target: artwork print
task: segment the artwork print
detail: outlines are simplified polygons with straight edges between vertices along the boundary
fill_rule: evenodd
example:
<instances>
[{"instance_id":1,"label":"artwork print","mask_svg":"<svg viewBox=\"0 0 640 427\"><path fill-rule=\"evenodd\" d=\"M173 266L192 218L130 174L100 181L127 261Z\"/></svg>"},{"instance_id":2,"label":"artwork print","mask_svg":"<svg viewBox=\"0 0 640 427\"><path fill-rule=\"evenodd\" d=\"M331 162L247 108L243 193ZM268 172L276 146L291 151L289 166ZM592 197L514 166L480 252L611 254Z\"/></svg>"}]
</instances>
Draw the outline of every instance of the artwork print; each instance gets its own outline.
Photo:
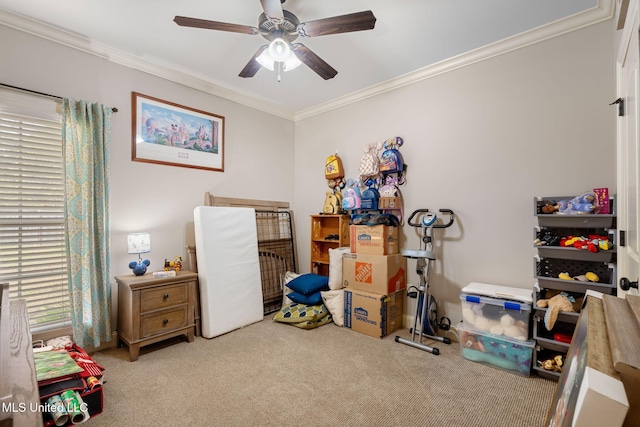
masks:
<instances>
[{"instance_id":1,"label":"artwork print","mask_svg":"<svg viewBox=\"0 0 640 427\"><path fill-rule=\"evenodd\" d=\"M224 171L224 117L132 92L132 116L133 125L132 160L152 163L156 163L218 171Z\"/></svg>"}]
</instances>

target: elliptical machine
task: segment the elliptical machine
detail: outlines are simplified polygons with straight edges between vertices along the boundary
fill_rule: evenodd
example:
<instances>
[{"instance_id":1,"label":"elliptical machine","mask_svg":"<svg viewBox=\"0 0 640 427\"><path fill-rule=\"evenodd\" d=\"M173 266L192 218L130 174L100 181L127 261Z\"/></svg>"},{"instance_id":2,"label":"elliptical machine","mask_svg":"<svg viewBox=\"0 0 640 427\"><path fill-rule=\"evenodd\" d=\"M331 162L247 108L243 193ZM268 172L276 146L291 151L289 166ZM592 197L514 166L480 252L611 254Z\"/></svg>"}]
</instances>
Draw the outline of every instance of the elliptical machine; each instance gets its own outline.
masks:
<instances>
[{"instance_id":1,"label":"elliptical machine","mask_svg":"<svg viewBox=\"0 0 640 427\"><path fill-rule=\"evenodd\" d=\"M449 221L445 224L436 224L437 215L427 209L418 209L411 214L407 221L409 226L423 228L422 244L420 250L403 250L402 255L407 258L417 259L416 271L421 281L414 294L417 299L413 328L411 328L411 339L402 338L396 335L395 341L438 355L440 352L438 348L428 346L422 343L423 337L447 344L452 343L449 338L436 335L438 327L447 331L450 326L450 321L447 317L438 320L436 300L429 294L429 267L432 261L436 261L436 256L433 251L432 232L434 228L448 228L454 223L454 212L449 209L439 209L440 213L449 216ZM412 221L417 215L416 222ZM408 291L408 295L413 293Z\"/></svg>"}]
</instances>

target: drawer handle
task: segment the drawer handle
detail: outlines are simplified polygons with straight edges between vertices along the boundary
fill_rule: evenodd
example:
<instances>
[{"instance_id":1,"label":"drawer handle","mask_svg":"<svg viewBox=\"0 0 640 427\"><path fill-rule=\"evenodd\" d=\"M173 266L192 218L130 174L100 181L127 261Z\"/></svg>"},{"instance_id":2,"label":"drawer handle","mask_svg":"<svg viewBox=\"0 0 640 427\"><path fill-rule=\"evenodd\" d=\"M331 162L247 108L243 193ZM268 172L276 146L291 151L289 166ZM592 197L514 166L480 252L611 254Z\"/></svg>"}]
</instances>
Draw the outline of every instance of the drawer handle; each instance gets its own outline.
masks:
<instances>
[{"instance_id":1,"label":"drawer handle","mask_svg":"<svg viewBox=\"0 0 640 427\"><path fill-rule=\"evenodd\" d=\"M164 294L163 297L164 301L165 300L169 298L169 294Z\"/></svg>"},{"instance_id":2,"label":"drawer handle","mask_svg":"<svg viewBox=\"0 0 640 427\"><path fill-rule=\"evenodd\" d=\"M169 321L168 319L164 319L163 322L163 326L166 326L167 325Z\"/></svg>"}]
</instances>

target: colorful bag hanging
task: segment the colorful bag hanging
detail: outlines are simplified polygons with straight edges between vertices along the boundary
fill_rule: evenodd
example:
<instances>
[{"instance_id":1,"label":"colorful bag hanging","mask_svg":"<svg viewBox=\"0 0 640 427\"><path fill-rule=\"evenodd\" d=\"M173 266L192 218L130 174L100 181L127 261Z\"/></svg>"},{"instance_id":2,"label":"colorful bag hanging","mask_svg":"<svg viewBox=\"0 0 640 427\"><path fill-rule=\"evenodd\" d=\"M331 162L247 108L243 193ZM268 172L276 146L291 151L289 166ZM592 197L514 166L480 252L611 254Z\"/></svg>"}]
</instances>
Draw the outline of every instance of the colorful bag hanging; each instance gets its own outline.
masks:
<instances>
[{"instance_id":1,"label":"colorful bag hanging","mask_svg":"<svg viewBox=\"0 0 640 427\"><path fill-rule=\"evenodd\" d=\"M332 180L342 178L344 177L344 169L340 157L336 154L330 156L326 159L325 168L325 178L328 180Z\"/></svg>"},{"instance_id":2,"label":"colorful bag hanging","mask_svg":"<svg viewBox=\"0 0 640 427\"><path fill-rule=\"evenodd\" d=\"M370 143L372 144L367 144L364 150L365 154L362 156L359 167L359 180L363 183L370 179L375 180L379 177L380 172L379 165L380 167L378 153L381 148L381 144L377 143Z\"/></svg>"},{"instance_id":3,"label":"colorful bag hanging","mask_svg":"<svg viewBox=\"0 0 640 427\"><path fill-rule=\"evenodd\" d=\"M382 174L401 173L404 171L404 164L402 156L398 149L403 143L402 138L398 137L386 139L384 146L385 149L381 155L379 169Z\"/></svg>"}]
</instances>

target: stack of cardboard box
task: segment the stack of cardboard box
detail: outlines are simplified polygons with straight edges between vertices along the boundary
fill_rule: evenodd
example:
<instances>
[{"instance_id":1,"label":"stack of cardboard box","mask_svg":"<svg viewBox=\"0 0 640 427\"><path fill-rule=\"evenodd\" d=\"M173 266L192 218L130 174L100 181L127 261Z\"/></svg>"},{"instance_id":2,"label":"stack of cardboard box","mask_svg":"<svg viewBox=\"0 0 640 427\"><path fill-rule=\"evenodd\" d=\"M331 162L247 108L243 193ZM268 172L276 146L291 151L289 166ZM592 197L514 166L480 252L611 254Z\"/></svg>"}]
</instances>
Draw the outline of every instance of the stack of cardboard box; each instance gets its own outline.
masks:
<instances>
[{"instance_id":1,"label":"stack of cardboard box","mask_svg":"<svg viewBox=\"0 0 640 427\"><path fill-rule=\"evenodd\" d=\"M398 240L399 228L385 225L350 225L350 252L343 256L343 283L345 287L345 313L344 326L370 336L381 338L402 327L407 265L406 258L399 254L399 245Z\"/></svg>"}]
</instances>

